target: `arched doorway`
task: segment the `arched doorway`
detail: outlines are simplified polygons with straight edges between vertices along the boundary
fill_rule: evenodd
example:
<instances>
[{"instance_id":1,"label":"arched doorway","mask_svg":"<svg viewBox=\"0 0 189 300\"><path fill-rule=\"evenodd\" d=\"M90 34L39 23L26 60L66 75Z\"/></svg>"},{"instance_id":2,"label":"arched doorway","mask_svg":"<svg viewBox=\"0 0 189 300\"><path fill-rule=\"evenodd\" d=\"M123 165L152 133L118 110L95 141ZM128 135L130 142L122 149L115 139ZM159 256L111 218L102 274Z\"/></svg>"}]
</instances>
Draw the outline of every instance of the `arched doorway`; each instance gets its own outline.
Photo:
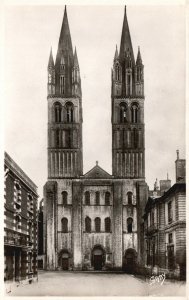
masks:
<instances>
[{"instance_id":1,"label":"arched doorway","mask_svg":"<svg viewBox=\"0 0 189 300\"><path fill-rule=\"evenodd\" d=\"M125 251L124 264L124 270L129 274L134 274L136 269L136 258L137 254L135 250L130 248Z\"/></svg>"},{"instance_id":2,"label":"arched doorway","mask_svg":"<svg viewBox=\"0 0 189 300\"><path fill-rule=\"evenodd\" d=\"M69 270L69 256L70 258L69 253L67 250L64 250L60 252L59 257L59 265L62 270Z\"/></svg>"},{"instance_id":3,"label":"arched doorway","mask_svg":"<svg viewBox=\"0 0 189 300\"><path fill-rule=\"evenodd\" d=\"M99 245L98 245L94 247L92 251L92 266L94 266L94 270L102 270L103 267L105 262L105 256L103 248Z\"/></svg>"}]
</instances>

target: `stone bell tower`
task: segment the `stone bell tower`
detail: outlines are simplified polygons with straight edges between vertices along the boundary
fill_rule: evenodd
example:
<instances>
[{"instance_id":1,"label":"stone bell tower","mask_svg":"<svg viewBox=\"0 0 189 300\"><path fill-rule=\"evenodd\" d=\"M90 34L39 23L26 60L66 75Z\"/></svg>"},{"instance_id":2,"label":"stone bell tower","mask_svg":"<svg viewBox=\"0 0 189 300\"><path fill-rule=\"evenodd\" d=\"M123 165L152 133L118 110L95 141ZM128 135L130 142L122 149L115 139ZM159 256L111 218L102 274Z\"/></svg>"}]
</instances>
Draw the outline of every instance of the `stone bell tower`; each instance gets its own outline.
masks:
<instances>
[{"instance_id":1,"label":"stone bell tower","mask_svg":"<svg viewBox=\"0 0 189 300\"><path fill-rule=\"evenodd\" d=\"M112 171L113 175L122 178L145 178L145 161L144 152L145 148L144 133L144 68L141 57L140 48L138 48L138 54L135 62L131 39L126 12L126 6L125 11L121 39L119 54L116 46L116 49L113 63L112 76L112 166L113 170Z\"/></svg>"},{"instance_id":2,"label":"stone bell tower","mask_svg":"<svg viewBox=\"0 0 189 300\"><path fill-rule=\"evenodd\" d=\"M142 226L143 221L142 217L147 197L147 185L145 181L145 139L144 116L144 68L139 47L138 50L137 59L135 60L134 55L129 27L127 18L126 7L125 8L119 53L116 45L115 55L113 60L112 77L112 88L111 92L112 108L112 173L116 181L114 188L114 206L119 212L119 227L116 222L114 228L115 234L114 240L116 245L115 256L117 267L127 263L127 255L130 255L129 251L133 251L133 260L137 265L141 264L144 251L143 246ZM125 219L133 228L132 235L125 227ZM123 257L118 257L119 249L123 249ZM120 230L123 226L123 231ZM120 217L122 214L122 220Z\"/></svg>"},{"instance_id":3,"label":"stone bell tower","mask_svg":"<svg viewBox=\"0 0 189 300\"><path fill-rule=\"evenodd\" d=\"M46 257L46 264L45 268L49 270L54 270L58 268L60 251L65 243L71 254L72 248L70 233L72 229L72 217L74 214L72 210L73 198L73 180L77 180L83 173L83 160L82 137L82 97L80 71L76 49L73 53L72 42L69 27L66 6L65 8L64 15L60 34L57 53L55 63L53 58L52 49L51 50L47 69L48 75L47 91L48 113L48 180L44 188L44 220L45 224L44 233L44 246ZM67 228L64 234L61 225L64 220L68 220L66 224Z\"/></svg>"},{"instance_id":4,"label":"stone bell tower","mask_svg":"<svg viewBox=\"0 0 189 300\"><path fill-rule=\"evenodd\" d=\"M83 174L82 141L82 110L81 87L80 71L76 49L73 54L72 44L68 21L66 7L65 9L64 16L59 41L55 64L53 58L51 49L48 66L48 95L47 99L48 103L48 178L62 178L69 177L67 178L76 177Z\"/></svg>"}]
</instances>

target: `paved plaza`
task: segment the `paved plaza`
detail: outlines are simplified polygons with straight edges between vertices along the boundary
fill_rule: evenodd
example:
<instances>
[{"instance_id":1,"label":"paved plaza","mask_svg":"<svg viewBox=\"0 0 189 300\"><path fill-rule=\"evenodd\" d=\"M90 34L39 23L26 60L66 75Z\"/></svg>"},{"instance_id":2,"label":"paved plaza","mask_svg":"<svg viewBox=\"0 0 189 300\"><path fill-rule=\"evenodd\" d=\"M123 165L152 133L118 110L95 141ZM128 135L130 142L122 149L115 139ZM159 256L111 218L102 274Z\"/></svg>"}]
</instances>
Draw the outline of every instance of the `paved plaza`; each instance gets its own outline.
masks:
<instances>
[{"instance_id":1,"label":"paved plaza","mask_svg":"<svg viewBox=\"0 0 189 300\"><path fill-rule=\"evenodd\" d=\"M123 273L83 272L63 272L59 271L55 272L49 271L39 271L38 278L38 282L22 285L24 284L8 286L6 288L6 296L150 296L185 296L186 285L184 282L165 280L162 284L157 282L152 283L149 278L136 277L133 275Z\"/></svg>"}]
</instances>

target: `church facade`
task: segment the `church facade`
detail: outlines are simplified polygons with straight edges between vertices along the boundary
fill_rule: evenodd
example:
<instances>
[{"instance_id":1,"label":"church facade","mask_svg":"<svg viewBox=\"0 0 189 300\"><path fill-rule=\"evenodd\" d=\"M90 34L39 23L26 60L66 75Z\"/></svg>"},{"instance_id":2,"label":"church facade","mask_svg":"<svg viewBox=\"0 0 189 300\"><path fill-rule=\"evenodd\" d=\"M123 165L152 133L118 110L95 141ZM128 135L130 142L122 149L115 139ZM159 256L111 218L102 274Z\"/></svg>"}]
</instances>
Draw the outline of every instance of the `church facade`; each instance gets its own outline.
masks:
<instances>
[{"instance_id":1,"label":"church facade","mask_svg":"<svg viewBox=\"0 0 189 300\"><path fill-rule=\"evenodd\" d=\"M97 163L89 172L83 175L82 114L82 99L80 69L76 49L73 53L72 43L66 8L65 9L55 63L51 50L48 66L48 95L47 99L48 105L48 179L44 187L44 246L46 258L45 266L46 270L124 270L131 272L142 264L143 258L143 249L142 218L147 197L148 189L145 179L145 139L144 116L144 68L139 48L136 61L134 55L125 7L120 47L119 53L116 47L112 70L112 87L110 103L112 119L112 175L103 170Z\"/></svg>"}]
</instances>

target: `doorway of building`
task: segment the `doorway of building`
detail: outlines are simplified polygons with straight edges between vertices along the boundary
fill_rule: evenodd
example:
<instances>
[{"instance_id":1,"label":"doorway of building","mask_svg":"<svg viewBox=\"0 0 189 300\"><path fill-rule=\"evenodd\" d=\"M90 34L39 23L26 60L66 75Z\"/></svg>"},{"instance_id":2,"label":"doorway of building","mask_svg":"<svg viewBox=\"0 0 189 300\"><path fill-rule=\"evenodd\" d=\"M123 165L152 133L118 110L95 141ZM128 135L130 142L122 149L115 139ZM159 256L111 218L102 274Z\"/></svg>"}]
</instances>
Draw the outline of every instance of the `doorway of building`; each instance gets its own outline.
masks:
<instances>
[{"instance_id":1,"label":"doorway of building","mask_svg":"<svg viewBox=\"0 0 189 300\"><path fill-rule=\"evenodd\" d=\"M135 273L136 263L136 253L134 249L127 249L125 253L125 271L129 274L133 274Z\"/></svg>"},{"instance_id":2,"label":"doorway of building","mask_svg":"<svg viewBox=\"0 0 189 300\"><path fill-rule=\"evenodd\" d=\"M98 271L102 270L104 263L104 252L101 246L97 246L93 248L92 255L94 270L98 270Z\"/></svg>"},{"instance_id":3,"label":"doorway of building","mask_svg":"<svg viewBox=\"0 0 189 300\"><path fill-rule=\"evenodd\" d=\"M175 268L175 264L174 249L174 245L169 246L167 247L168 253L168 266L169 270L173 270Z\"/></svg>"},{"instance_id":4,"label":"doorway of building","mask_svg":"<svg viewBox=\"0 0 189 300\"><path fill-rule=\"evenodd\" d=\"M63 253L62 256L62 261L61 262L62 266L62 270L68 270L69 268L69 257L68 253Z\"/></svg>"},{"instance_id":5,"label":"doorway of building","mask_svg":"<svg viewBox=\"0 0 189 300\"><path fill-rule=\"evenodd\" d=\"M17 248L15 248L15 281L19 281L20 273L20 250Z\"/></svg>"}]
</instances>

